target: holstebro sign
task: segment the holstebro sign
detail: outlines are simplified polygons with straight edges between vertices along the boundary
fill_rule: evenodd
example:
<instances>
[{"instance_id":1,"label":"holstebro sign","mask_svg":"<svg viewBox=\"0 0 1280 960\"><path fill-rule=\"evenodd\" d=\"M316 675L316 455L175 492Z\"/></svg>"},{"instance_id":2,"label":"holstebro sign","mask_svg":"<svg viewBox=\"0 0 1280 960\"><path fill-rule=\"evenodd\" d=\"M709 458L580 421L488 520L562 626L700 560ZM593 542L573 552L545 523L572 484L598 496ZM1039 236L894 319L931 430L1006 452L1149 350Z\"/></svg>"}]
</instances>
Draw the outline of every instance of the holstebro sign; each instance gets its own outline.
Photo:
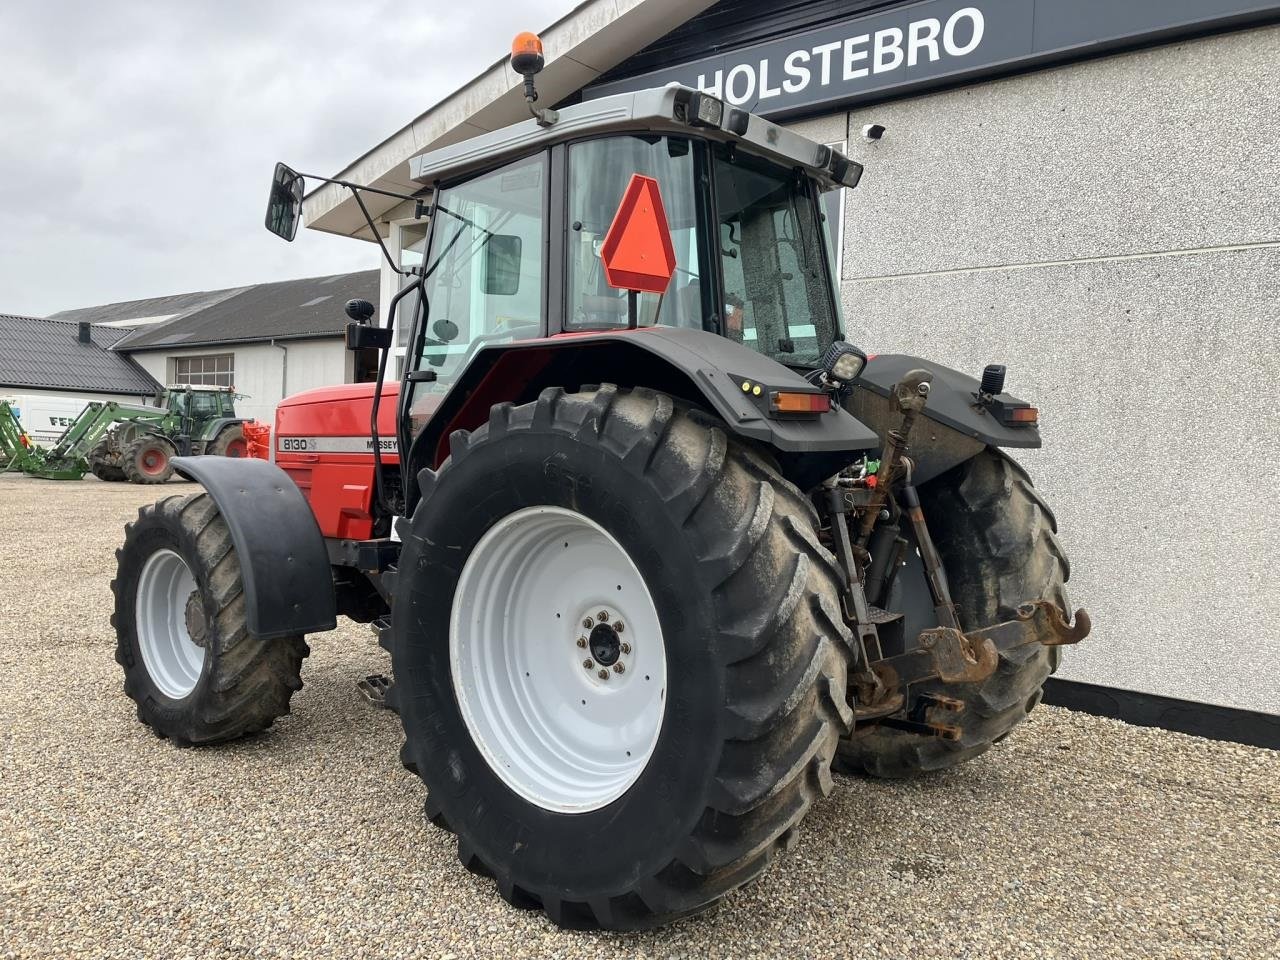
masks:
<instances>
[{"instance_id":1,"label":"holstebro sign","mask_svg":"<svg viewBox=\"0 0 1280 960\"><path fill-rule=\"evenodd\" d=\"M595 84L583 92L593 98L677 81L721 96L729 104L767 115L792 112L826 103L865 99L895 87L925 85L931 81L994 69L1021 61L1050 57L1077 48L1096 50L1155 33L1186 32L1186 28L1213 21L1225 21L1277 7L1261 0L1164 0L1138 3L1119 0L929 0L804 31L781 39L727 51L624 80Z\"/></svg>"}]
</instances>

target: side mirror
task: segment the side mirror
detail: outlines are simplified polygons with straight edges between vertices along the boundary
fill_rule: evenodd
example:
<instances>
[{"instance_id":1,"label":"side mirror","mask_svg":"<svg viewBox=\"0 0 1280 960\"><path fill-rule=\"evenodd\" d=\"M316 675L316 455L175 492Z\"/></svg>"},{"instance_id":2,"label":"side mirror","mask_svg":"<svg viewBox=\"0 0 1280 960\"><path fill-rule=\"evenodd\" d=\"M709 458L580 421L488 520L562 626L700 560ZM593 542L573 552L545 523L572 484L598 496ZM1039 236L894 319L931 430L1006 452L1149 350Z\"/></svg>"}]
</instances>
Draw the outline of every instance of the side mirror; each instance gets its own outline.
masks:
<instances>
[{"instance_id":1,"label":"side mirror","mask_svg":"<svg viewBox=\"0 0 1280 960\"><path fill-rule=\"evenodd\" d=\"M375 313L375 307L370 301L363 299L350 299L345 306L347 316L358 323L367 324Z\"/></svg>"},{"instance_id":2,"label":"side mirror","mask_svg":"<svg viewBox=\"0 0 1280 960\"><path fill-rule=\"evenodd\" d=\"M353 351L365 349L387 350L392 346L393 338L392 328L371 326L361 322L350 322L346 328L346 348Z\"/></svg>"},{"instance_id":3,"label":"side mirror","mask_svg":"<svg viewBox=\"0 0 1280 960\"><path fill-rule=\"evenodd\" d=\"M455 323L447 319L442 318L434 322L432 330L438 340L443 343L449 343L456 339L459 333L459 328Z\"/></svg>"},{"instance_id":4,"label":"side mirror","mask_svg":"<svg viewBox=\"0 0 1280 960\"><path fill-rule=\"evenodd\" d=\"M301 217L301 207L304 190L304 178L283 163L277 163L273 177L265 223L266 228L272 233L288 241L292 241L295 237Z\"/></svg>"}]
</instances>

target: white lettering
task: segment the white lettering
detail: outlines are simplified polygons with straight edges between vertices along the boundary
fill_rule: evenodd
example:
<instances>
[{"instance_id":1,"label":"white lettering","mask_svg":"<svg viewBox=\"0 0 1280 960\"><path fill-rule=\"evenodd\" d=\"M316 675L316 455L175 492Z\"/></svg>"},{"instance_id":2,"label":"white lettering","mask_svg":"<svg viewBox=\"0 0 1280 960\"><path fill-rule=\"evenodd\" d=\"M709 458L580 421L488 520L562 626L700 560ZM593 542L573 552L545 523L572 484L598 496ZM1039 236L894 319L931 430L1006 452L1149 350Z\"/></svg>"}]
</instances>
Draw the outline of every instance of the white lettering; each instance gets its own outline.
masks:
<instances>
[{"instance_id":1,"label":"white lettering","mask_svg":"<svg viewBox=\"0 0 1280 960\"><path fill-rule=\"evenodd\" d=\"M867 60L867 49L854 49L863 46L870 40L869 35L863 34L844 40L844 67L843 76L846 81L868 76L868 69L864 67L855 69L853 63Z\"/></svg>"},{"instance_id":2,"label":"white lettering","mask_svg":"<svg viewBox=\"0 0 1280 960\"><path fill-rule=\"evenodd\" d=\"M829 43L814 47L812 51L814 55L820 55L822 60L821 69L821 76L820 83L824 86L830 84L830 76L831 54L842 46L841 41L836 41Z\"/></svg>"},{"instance_id":3,"label":"white lettering","mask_svg":"<svg viewBox=\"0 0 1280 960\"><path fill-rule=\"evenodd\" d=\"M810 58L809 52L805 50L796 50L787 56L784 65L784 70L788 77L782 84L782 88L785 92L794 93L801 91L808 85L811 76L809 68L801 63L807 64Z\"/></svg>"},{"instance_id":4,"label":"white lettering","mask_svg":"<svg viewBox=\"0 0 1280 960\"><path fill-rule=\"evenodd\" d=\"M723 74L723 70L717 70L714 75L713 83L707 84L704 74L699 74L696 88L703 92L708 93L718 98L722 98Z\"/></svg>"},{"instance_id":5,"label":"white lettering","mask_svg":"<svg viewBox=\"0 0 1280 960\"><path fill-rule=\"evenodd\" d=\"M974 7L966 7L957 11L947 20L943 34L943 46L948 54L954 56L962 56L974 50L979 44L982 38L984 30L984 19L981 11ZM972 36L968 43L963 46L957 44L955 38L955 28L962 18L967 19L971 22Z\"/></svg>"},{"instance_id":6,"label":"white lettering","mask_svg":"<svg viewBox=\"0 0 1280 960\"><path fill-rule=\"evenodd\" d=\"M879 73L889 71L901 66L904 58L902 47L903 33L901 29L895 27L891 27L875 32L874 39L873 73Z\"/></svg>"},{"instance_id":7,"label":"white lettering","mask_svg":"<svg viewBox=\"0 0 1280 960\"><path fill-rule=\"evenodd\" d=\"M766 59L761 59L759 69L759 96L761 100L779 96L782 91L777 87L770 88L768 82L768 73L769 61Z\"/></svg>"},{"instance_id":8,"label":"white lettering","mask_svg":"<svg viewBox=\"0 0 1280 960\"><path fill-rule=\"evenodd\" d=\"M916 65L920 48L925 47L928 51L928 60L931 62L939 59L939 55L937 38L941 30L941 22L935 18L929 18L912 22L909 26L909 36L907 56L907 63L908 67Z\"/></svg>"},{"instance_id":9,"label":"white lettering","mask_svg":"<svg viewBox=\"0 0 1280 960\"><path fill-rule=\"evenodd\" d=\"M755 75L752 66L748 64L739 64L731 69L725 79L724 99L734 106L740 106L750 100L755 90ZM739 96L735 91L735 80L737 76L746 77L746 90Z\"/></svg>"}]
</instances>

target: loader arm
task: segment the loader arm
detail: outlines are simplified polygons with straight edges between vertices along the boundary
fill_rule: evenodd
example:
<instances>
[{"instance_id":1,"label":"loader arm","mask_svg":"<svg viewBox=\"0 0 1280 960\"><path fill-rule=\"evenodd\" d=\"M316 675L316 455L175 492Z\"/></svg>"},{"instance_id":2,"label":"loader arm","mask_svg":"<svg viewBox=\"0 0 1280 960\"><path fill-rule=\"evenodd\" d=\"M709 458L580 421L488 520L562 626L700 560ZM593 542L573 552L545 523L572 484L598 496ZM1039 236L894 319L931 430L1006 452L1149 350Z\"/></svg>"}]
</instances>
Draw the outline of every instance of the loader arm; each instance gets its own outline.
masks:
<instances>
[{"instance_id":1,"label":"loader arm","mask_svg":"<svg viewBox=\"0 0 1280 960\"><path fill-rule=\"evenodd\" d=\"M80 479L88 469L87 455L113 424L123 421L158 423L167 416L167 411L160 408L122 404L115 401L100 402L92 401L85 408L66 429L52 448L45 453L41 462L24 471L30 475L46 479Z\"/></svg>"}]
</instances>

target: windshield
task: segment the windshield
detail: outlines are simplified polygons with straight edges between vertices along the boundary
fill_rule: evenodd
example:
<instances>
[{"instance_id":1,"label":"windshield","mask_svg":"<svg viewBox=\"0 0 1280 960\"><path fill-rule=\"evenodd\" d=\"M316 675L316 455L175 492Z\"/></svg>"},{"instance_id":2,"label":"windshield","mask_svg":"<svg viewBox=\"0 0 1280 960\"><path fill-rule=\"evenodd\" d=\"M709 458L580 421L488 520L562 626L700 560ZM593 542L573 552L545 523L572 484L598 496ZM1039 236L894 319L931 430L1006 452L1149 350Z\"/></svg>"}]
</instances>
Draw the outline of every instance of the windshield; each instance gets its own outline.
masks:
<instances>
[{"instance_id":1,"label":"windshield","mask_svg":"<svg viewBox=\"0 0 1280 960\"><path fill-rule=\"evenodd\" d=\"M794 366L814 366L838 334L838 323L827 273L822 228L818 221L810 186L801 176L719 144L713 148L714 178L724 291L724 334L780 362Z\"/></svg>"}]
</instances>

